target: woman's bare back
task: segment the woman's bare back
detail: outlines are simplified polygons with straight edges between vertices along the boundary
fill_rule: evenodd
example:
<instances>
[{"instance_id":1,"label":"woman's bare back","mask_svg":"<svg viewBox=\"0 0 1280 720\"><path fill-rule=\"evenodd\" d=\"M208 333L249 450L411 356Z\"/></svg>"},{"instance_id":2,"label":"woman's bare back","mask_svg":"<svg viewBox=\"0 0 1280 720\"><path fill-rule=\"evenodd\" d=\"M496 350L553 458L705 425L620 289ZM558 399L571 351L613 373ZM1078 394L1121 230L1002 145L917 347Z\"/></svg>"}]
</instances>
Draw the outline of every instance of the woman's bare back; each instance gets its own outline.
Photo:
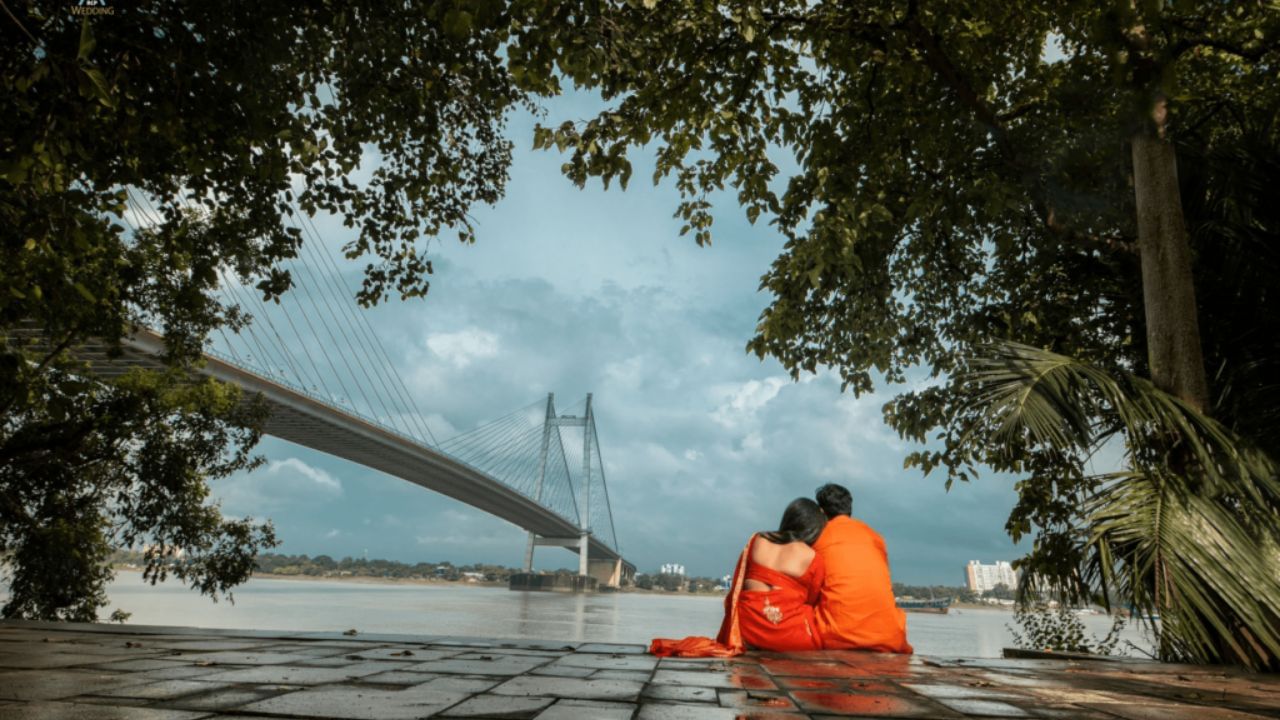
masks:
<instances>
[{"instance_id":1,"label":"woman's bare back","mask_svg":"<svg viewBox=\"0 0 1280 720\"><path fill-rule=\"evenodd\" d=\"M804 542L798 541L782 544L773 543L761 535L752 546L751 561L755 563L793 577L801 577L808 569L815 555L814 550ZM769 590L773 587L761 581L748 578L742 587L746 590Z\"/></svg>"}]
</instances>

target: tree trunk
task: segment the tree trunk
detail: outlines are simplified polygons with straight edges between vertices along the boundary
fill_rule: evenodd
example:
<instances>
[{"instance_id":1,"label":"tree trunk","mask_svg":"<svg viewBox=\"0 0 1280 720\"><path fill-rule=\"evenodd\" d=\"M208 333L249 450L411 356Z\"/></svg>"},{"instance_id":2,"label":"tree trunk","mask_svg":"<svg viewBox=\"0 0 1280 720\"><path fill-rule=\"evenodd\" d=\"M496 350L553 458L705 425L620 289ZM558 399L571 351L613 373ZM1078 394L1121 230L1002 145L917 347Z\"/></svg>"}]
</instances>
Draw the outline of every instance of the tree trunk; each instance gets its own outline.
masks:
<instances>
[{"instance_id":1,"label":"tree trunk","mask_svg":"<svg viewBox=\"0 0 1280 720\"><path fill-rule=\"evenodd\" d=\"M1132 155L1150 376L1157 387L1178 397L1202 412L1208 410L1208 391L1199 330L1189 240L1179 194L1175 149L1162 135L1163 108L1158 102L1154 117L1158 129L1155 133L1139 132L1132 137ZM1229 638L1221 636L1214 639L1221 661L1230 663L1247 661L1235 652ZM1186 473L1186 455L1170 457L1170 471ZM1161 632L1159 654L1166 661L1174 656ZM1171 598L1157 599L1157 609L1164 611Z\"/></svg>"},{"instance_id":2,"label":"tree trunk","mask_svg":"<svg viewBox=\"0 0 1280 720\"><path fill-rule=\"evenodd\" d=\"M1150 374L1155 385L1187 402L1202 412L1209 408L1209 396L1198 323L1189 239L1179 195L1175 150L1171 143L1154 133L1140 132L1132 137L1132 156Z\"/></svg>"}]
</instances>

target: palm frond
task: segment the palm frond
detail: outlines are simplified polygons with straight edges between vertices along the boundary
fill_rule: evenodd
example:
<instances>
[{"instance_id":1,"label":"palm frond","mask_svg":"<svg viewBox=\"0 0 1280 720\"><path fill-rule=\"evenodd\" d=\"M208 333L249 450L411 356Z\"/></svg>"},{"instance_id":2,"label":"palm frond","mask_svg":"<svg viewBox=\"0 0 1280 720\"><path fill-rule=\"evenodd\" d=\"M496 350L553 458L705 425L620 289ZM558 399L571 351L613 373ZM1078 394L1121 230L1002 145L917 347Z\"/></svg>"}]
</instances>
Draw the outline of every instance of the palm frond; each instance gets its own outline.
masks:
<instances>
[{"instance_id":1,"label":"palm frond","mask_svg":"<svg viewBox=\"0 0 1280 720\"><path fill-rule=\"evenodd\" d=\"M1276 664L1280 654L1280 484L1275 461L1218 423L1144 379L1126 373L1109 371L1068 357L1023 345L1007 343L992 347L989 356L969 362L968 378L974 402L984 411L994 441L1077 456L1095 447L1112 428L1120 429L1126 444L1128 469L1094 478L1099 489L1080 509L1084 563L1080 575L1105 598L1115 597L1143 616L1159 615L1159 650L1163 658L1240 662L1255 668Z\"/></svg>"},{"instance_id":2,"label":"palm frond","mask_svg":"<svg viewBox=\"0 0 1280 720\"><path fill-rule=\"evenodd\" d=\"M1096 431L1106 417L1117 420L1130 447L1130 457L1137 462L1140 449L1159 456L1175 447L1196 465L1185 472L1168 476L1170 481L1192 484L1187 489L1216 496L1224 494L1240 495L1258 506L1280 507L1280 478L1275 461L1177 397L1159 390L1150 381L1127 373L1112 372L1066 356L1022 344L1007 342L991 346L984 357L970 361L967 376L974 404L981 406L999 429L992 440L1006 441L1017 433L1025 433L1042 446L1063 452L1088 450L1100 440Z\"/></svg>"},{"instance_id":3,"label":"palm frond","mask_svg":"<svg viewBox=\"0 0 1280 720\"><path fill-rule=\"evenodd\" d=\"M1139 473L1117 473L1115 481L1090 501L1083 512L1089 533L1086 548L1099 585L1110 587L1117 596L1124 598L1140 618L1160 617L1158 623L1152 623L1166 657L1211 659L1217 661L1238 660L1257 667L1280 655L1280 580L1276 572L1274 546L1259 545L1258 537L1244 526L1230 509L1208 497L1178 493L1178 485Z\"/></svg>"}]
</instances>

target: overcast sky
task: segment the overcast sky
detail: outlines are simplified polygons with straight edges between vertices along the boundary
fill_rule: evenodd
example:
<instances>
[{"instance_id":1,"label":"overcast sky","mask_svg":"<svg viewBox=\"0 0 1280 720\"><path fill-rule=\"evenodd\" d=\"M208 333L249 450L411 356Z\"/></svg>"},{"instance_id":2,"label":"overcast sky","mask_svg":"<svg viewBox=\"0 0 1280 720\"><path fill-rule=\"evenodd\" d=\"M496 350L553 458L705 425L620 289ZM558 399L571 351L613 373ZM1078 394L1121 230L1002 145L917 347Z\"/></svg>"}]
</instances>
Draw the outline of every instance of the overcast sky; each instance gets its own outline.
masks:
<instances>
[{"instance_id":1,"label":"overcast sky","mask_svg":"<svg viewBox=\"0 0 1280 720\"><path fill-rule=\"evenodd\" d=\"M782 239L765 224L749 226L730 194L718 197L714 246L704 249L677 235L681 223L671 217L679 197L671 186L649 186L650 158L637 156L633 185L626 191L576 188L559 174L560 155L529 150L533 118L517 115L509 128L517 148L506 198L496 206L475 208L479 242L431 241L435 272L426 300L394 301L365 312L435 436L441 440L555 393L558 409L572 407L592 392L618 538L625 556L643 572L668 562L683 563L691 575L725 575L751 531L774 528L786 503L828 481L846 484L854 495L854 512L885 536L896 581L961 585L966 561L1012 559L1021 553L1002 530L1014 497L1010 478L991 476L944 491L943 478L901 468L911 448L882 423L880 408L895 388L857 399L840 391L838 376L828 370L794 383L777 362L748 356L744 348L769 297L757 290L760 277L782 248ZM269 462L255 472L218 481L212 489L228 515L270 517L283 543L276 551L435 562L521 564L526 535L515 526L410 483L273 438L265 438L259 449ZM549 122L586 117L591 102L570 98L547 108ZM561 548L539 548L538 567L576 567L576 556ZM330 218L316 222L335 254L351 233ZM344 283L354 291L363 263L344 264Z\"/></svg>"}]
</instances>

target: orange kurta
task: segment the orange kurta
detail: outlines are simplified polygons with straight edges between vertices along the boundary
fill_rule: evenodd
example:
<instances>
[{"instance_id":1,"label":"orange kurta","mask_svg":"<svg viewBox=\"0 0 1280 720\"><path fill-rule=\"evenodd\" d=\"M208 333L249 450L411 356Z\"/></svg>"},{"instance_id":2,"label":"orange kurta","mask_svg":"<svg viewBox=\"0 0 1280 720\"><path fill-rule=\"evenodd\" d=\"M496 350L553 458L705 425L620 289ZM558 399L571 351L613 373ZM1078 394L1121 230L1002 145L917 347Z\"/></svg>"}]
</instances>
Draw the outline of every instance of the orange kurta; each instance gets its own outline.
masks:
<instances>
[{"instance_id":1,"label":"orange kurta","mask_svg":"<svg viewBox=\"0 0 1280 720\"><path fill-rule=\"evenodd\" d=\"M912 653L913 649L906 639L906 615L897 608L893 594L886 548L881 536L861 521L842 515L829 520L814 548L825 564L826 575L816 613L816 620L826 649L859 649L883 652Z\"/></svg>"}]
</instances>

